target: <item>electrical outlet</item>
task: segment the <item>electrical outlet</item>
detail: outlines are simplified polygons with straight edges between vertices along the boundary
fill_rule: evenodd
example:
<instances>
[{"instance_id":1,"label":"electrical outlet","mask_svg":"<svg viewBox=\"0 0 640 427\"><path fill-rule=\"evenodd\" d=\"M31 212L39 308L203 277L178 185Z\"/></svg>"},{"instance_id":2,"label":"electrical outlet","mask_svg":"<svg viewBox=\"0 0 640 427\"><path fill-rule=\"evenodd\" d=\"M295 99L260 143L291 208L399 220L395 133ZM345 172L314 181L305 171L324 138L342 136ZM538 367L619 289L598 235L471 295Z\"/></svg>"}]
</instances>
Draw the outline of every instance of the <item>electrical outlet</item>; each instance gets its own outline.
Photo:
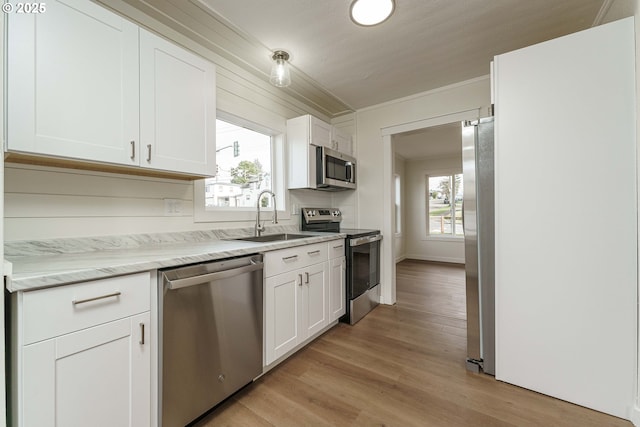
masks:
<instances>
[{"instance_id":1,"label":"electrical outlet","mask_svg":"<svg viewBox=\"0 0 640 427\"><path fill-rule=\"evenodd\" d=\"M299 207L298 204L294 203L292 203L291 206L291 214L293 215L297 215L299 211Z\"/></svg>"},{"instance_id":2,"label":"electrical outlet","mask_svg":"<svg viewBox=\"0 0 640 427\"><path fill-rule=\"evenodd\" d=\"M182 215L183 208L182 205L182 200L178 199L164 199L164 216L178 216Z\"/></svg>"}]
</instances>

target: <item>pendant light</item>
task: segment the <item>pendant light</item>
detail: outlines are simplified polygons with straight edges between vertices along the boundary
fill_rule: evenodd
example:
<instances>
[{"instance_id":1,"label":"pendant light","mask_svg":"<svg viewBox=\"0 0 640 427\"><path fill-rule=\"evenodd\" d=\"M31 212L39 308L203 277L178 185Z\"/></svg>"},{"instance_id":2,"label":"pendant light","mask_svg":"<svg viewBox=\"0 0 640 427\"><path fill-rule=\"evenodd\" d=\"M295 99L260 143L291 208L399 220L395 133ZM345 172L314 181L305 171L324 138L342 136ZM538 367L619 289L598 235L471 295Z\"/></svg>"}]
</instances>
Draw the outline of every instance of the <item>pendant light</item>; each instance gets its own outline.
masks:
<instances>
[{"instance_id":1,"label":"pendant light","mask_svg":"<svg viewBox=\"0 0 640 427\"><path fill-rule=\"evenodd\" d=\"M277 50L273 52L272 58L274 62L271 69L270 77L270 81L274 86L279 87L286 87L291 84L291 80L288 60L290 56L286 51L281 50Z\"/></svg>"},{"instance_id":2,"label":"pendant light","mask_svg":"<svg viewBox=\"0 0 640 427\"><path fill-rule=\"evenodd\" d=\"M395 0L354 0L351 5L350 10L350 16L353 22L362 26L372 26L380 24L389 18L395 9Z\"/></svg>"}]
</instances>

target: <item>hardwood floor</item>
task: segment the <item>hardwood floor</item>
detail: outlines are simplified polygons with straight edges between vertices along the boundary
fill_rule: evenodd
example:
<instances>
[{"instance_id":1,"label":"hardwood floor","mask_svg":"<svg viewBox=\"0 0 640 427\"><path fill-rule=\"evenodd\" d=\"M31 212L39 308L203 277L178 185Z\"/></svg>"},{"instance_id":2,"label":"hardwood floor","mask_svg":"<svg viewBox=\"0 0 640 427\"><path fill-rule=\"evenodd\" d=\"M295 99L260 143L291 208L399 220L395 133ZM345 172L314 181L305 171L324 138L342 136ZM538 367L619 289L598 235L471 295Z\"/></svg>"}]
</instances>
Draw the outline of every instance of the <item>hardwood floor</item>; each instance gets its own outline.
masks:
<instances>
[{"instance_id":1,"label":"hardwood floor","mask_svg":"<svg viewBox=\"0 0 640 427\"><path fill-rule=\"evenodd\" d=\"M514 386L499 382L489 375L466 372L466 340L464 270L462 266L406 260L397 265L397 304L393 306L379 306L354 326L340 324L224 403L199 423L199 427L226 426L525 426L632 427L629 422Z\"/></svg>"}]
</instances>

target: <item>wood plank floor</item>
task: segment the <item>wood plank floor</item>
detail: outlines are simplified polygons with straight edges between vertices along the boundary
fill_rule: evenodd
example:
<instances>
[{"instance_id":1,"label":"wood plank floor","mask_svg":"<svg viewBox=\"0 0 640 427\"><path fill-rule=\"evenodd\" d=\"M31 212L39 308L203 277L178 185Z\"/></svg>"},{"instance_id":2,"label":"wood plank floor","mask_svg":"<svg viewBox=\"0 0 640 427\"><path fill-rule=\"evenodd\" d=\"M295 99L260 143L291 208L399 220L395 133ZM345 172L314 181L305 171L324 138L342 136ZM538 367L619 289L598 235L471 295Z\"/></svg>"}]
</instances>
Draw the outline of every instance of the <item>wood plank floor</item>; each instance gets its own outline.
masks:
<instances>
[{"instance_id":1,"label":"wood plank floor","mask_svg":"<svg viewBox=\"0 0 640 427\"><path fill-rule=\"evenodd\" d=\"M397 267L397 304L393 306L379 306L355 326L339 324L276 368L225 402L199 423L199 427L230 426L519 426L632 427L629 422L514 386L499 382L489 375L469 373L465 370L466 336L464 270L462 266L405 260Z\"/></svg>"}]
</instances>

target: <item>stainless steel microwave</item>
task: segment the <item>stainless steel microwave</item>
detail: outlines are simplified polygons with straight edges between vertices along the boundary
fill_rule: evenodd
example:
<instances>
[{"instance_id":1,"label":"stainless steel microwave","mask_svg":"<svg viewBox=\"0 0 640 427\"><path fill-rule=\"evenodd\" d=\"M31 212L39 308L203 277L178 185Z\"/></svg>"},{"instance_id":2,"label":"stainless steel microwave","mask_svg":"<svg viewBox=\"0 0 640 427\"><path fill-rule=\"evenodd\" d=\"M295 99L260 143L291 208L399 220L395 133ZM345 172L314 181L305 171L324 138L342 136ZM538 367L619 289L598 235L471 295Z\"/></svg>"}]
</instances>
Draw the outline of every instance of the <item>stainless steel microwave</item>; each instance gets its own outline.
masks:
<instances>
[{"instance_id":1,"label":"stainless steel microwave","mask_svg":"<svg viewBox=\"0 0 640 427\"><path fill-rule=\"evenodd\" d=\"M355 158L331 149L319 145L316 149L316 186L317 190L336 191L350 189L356 189L356 162Z\"/></svg>"}]
</instances>

